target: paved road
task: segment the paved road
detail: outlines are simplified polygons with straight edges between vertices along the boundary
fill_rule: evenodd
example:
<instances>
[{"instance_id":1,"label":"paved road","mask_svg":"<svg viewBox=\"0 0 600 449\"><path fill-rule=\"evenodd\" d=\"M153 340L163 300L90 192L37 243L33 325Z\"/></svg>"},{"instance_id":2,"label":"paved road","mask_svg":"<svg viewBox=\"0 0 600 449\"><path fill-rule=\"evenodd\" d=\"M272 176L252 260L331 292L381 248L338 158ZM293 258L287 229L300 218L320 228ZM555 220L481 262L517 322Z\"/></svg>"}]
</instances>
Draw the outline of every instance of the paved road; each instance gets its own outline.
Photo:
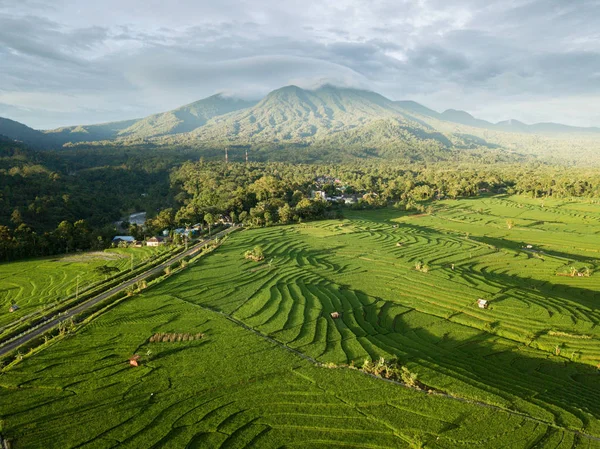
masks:
<instances>
[{"instance_id":1,"label":"paved road","mask_svg":"<svg viewBox=\"0 0 600 449\"><path fill-rule=\"evenodd\" d=\"M177 262L186 257L196 253L208 242L216 238L227 234L239 228L236 226L223 231L208 239L202 241L155 267L136 276L125 282L102 293L83 303L76 306L61 314L50 319L43 325L20 337L15 340L11 341L0 347L0 357L24 344L40 336L60 323L74 316L117 293L121 292L136 283L162 271L167 267Z\"/></svg>"}]
</instances>

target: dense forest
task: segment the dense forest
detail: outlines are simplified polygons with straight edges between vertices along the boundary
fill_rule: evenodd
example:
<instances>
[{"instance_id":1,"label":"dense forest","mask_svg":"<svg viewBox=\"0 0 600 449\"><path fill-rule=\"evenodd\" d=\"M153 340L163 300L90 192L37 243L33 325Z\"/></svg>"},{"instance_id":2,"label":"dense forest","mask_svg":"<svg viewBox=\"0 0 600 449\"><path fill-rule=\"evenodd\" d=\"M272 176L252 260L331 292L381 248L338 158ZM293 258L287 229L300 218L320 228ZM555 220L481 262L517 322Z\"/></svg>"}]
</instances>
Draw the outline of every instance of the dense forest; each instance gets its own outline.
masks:
<instances>
[{"instance_id":1,"label":"dense forest","mask_svg":"<svg viewBox=\"0 0 600 449\"><path fill-rule=\"evenodd\" d=\"M212 158L208 152L191 149L155 148L151 147L98 149L93 147L49 152L33 151L21 144L4 139L0 141L0 259L5 260L106 247L116 233L130 233L141 239L166 228L223 220L258 226L340 216L345 207L363 208L393 206L410 210L426 211L431 202L441 198L455 198L497 193L524 194L536 197L600 196L600 173L595 169L555 167L531 161L523 165L508 161L491 166L478 159L429 162L419 161L381 161L376 158L349 158L343 163L297 163L292 152L286 151L291 160L279 162L244 162L247 147L229 148L229 163L215 159L222 149L216 149ZM116 228L115 223L131 212L146 211L149 219L146 228ZM323 201L314 191L324 192L335 200Z\"/></svg>"}]
</instances>

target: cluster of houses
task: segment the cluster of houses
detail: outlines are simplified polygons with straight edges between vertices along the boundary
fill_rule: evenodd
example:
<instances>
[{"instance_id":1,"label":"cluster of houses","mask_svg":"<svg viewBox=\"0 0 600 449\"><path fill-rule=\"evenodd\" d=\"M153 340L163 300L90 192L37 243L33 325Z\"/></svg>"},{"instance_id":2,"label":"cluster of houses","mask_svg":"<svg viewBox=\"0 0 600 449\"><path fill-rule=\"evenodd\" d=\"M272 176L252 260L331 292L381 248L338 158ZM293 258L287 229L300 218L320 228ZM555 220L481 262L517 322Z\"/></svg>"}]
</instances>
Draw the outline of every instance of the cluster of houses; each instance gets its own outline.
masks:
<instances>
[{"instance_id":1,"label":"cluster of houses","mask_svg":"<svg viewBox=\"0 0 600 449\"><path fill-rule=\"evenodd\" d=\"M329 202L344 202L344 204L354 204L358 202L358 199L356 195L345 195L347 194L332 196L327 195L325 191L318 190L313 192L313 198L318 199Z\"/></svg>"},{"instance_id":2,"label":"cluster of houses","mask_svg":"<svg viewBox=\"0 0 600 449\"><path fill-rule=\"evenodd\" d=\"M168 239L161 237L152 237L144 241L137 240L132 236L115 236L112 241L113 246L118 246L125 245L131 247L141 247L145 246L154 247L161 246L168 243Z\"/></svg>"},{"instance_id":3,"label":"cluster of houses","mask_svg":"<svg viewBox=\"0 0 600 449\"><path fill-rule=\"evenodd\" d=\"M358 199L356 195L343 194L347 188L340 179L327 176L320 176L315 179L315 186L318 190L312 191L312 197L323 201L334 202L343 202L346 204L354 204L358 202ZM331 186L335 186L336 194L331 196L326 193L323 189L326 186Z\"/></svg>"},{"instance_id":4,"label":"cluster of houses","mask_svg":"<svg viewBox=\"0 0 600 449\"><path fill-rule=\"evenodd\" d=\"M113 238L112 242L113 246L118 246L125 245L131 247L140 247L144 246L155 247L164 245L170 243L172 240L172 235L178 235L185 238L194 238L203 229L201 223L199 223L187 228L179 228L172 230L166 229L161 232L159 236L154 236L143 241L141 240L136 240L133 236L123 235L118 235ZM232 225L229 217L221 216L217 221L219 224Z\"/></svg>"}]
</instances>

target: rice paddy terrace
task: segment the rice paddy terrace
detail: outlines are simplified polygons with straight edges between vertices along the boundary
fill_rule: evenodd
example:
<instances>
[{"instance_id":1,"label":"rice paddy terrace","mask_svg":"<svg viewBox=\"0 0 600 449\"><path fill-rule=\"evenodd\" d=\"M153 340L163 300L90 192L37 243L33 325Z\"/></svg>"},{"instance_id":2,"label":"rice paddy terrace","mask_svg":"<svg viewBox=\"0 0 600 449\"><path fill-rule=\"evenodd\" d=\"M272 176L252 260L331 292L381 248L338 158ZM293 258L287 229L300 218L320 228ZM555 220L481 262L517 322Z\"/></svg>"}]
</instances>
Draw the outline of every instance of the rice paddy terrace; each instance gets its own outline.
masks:
<instances>
[{"instance_id":1,"label":"rice paddy terrace","mask_svg":"<svg viewBox=\"0 0 600 449\"><path fill-rule=\"evenodd\" d=\"M77 283L81 292L98 281L102 281L106 277L93 270L104 265L116 268L120 271L129 269L133 260L133 264L137 265L160 251L164 251L164 247L144 247L142 248L117 248L99 252L87 252L0 264L0 328L50 303L58 301L76 293ZM15 303L19 308L18 312L10 313L9 309Z\"/></svg>"},{"instance_id":2,"label":"rice paddy terrace","mask_svg":"<svg viewBox=\"0 0 600 449\"><path fill-rule=\"evenodd\" d=\"M218 250L164 283L124 302L62 340L8 368L0 375L0 433L17 447L369 447L466 447L549 448L600 447L600 365L599 293L600 205L590 202L535 200L513 196L436 202L433 215L416 215L392 210L347 212L347 219L243 231L232 235ZM378 360L396 358L436 393L428 394L365 375L344 365L362 366L364 359ZM244 258L244 253L258 244L264 249L265 259L258 263ZM134 354L141 354L141 366L132 369L126 361ZM155 341L151 336L172 332L178 339ZM479 297L489 302L487 310L476 307ZM186 333L204 337L188 339Z\"/></svg>"}]
</instances>

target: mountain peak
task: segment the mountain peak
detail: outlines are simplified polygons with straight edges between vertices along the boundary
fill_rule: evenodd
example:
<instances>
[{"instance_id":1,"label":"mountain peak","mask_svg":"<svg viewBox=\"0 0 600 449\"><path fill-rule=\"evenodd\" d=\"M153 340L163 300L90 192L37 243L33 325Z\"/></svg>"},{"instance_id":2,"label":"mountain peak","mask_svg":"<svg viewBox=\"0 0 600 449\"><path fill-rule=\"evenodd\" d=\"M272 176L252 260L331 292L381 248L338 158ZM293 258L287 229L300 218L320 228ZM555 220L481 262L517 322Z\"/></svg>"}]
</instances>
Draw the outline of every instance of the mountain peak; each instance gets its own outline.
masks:
<instances>
[{"instance_id":1,"label":"mountain peak","mask_svg":"<svg viewBox=\"0 0 600 449\"><path fill-rule=\"evenodd\" d=\"M447 109L441 114L448 117L453 117L457 118L461 117L463 118L474 119L474 117L466 111L453 109Z\"/></svg>"}]
</instances>

